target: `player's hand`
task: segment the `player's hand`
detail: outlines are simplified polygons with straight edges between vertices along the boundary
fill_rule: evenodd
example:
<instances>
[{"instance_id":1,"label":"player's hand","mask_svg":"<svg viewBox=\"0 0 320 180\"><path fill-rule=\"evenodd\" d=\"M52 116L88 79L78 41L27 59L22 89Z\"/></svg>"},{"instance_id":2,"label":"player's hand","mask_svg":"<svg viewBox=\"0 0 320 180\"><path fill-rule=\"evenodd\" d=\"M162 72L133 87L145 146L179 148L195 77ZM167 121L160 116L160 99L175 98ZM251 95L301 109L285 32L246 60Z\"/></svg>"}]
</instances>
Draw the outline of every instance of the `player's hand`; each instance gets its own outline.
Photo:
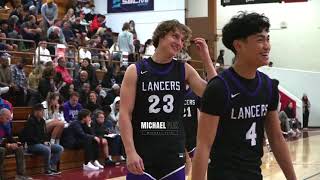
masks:
<instances>
[{"instance_id":1,"label":"player's hand","mask_svg":"<svg viewBox=\"0 0 320 180\"><path fill-rule=\"evenodd\" d=\"M209 60L211 61L208 47L206 42L205 39L201 38L194 38L193 40L196 46L196 48L198 52L199 55L203 61L205 60Z\"/></svg>"},{"instance_id":2,"label":"player's hand","mask_svg":"<svg viewBox=\"0 0 320 180\"><path fill-rule=\"evenodd\" d=\"M135 152L128 154L127 155L127 167L129 171L130 172L137 175L140 175L144 173L144 165L143 161L139 155Z\"/></svg>"}]
</instances>

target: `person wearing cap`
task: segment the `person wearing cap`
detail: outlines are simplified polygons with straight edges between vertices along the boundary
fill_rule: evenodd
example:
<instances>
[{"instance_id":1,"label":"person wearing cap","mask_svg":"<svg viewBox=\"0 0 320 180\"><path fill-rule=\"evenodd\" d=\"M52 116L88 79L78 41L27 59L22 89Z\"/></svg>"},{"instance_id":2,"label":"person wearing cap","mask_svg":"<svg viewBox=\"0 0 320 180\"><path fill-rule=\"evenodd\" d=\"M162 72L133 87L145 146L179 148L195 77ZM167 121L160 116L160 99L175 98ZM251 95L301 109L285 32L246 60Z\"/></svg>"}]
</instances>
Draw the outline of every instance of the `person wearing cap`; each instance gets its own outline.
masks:
<instances>
[{"instance_id":1,"label":"person wearing cap","mask_svg":"<svg viewBox=\"0 0 320 180\"><path fill-rule=\"evenodd\" d=\"M25 58L23 58L16 64L11 66L12 78L12 87L14 91L14 95L15 101L14 106L25 106L26 97L27 93L27 78L25 73L23 69L27 62Z\"/></svg>"},{"instance_id":2,"label":"person wearing cap","mask_svg":"<svg viewBox=\"0 0 320 180\"><path fill-rule=\"evenodd\" d=\"M4 108L0 109L0 180L4 179L3 174L3 164L5 157L6 154L10 154L13 153L15 154L17 169L16 167L16 172L17 174L15 179L18 180L28 180L33 178L31 178L26 176L25 166L24 151L22 145L21 147L21 142L18 142L13 139L12 134L10 123L11 117L12 117L12 113L7 108Z\"/></svg>"},{"instance_id":3,"label":"person wearing cap","mask_svg":"<svg viewBox=\"0 0 320 180\"><path fill-rule=\"evenodd\" d=\"M52 26L54 22L58 17L58 8L56 4L55 4L53 0L47 0L47 2L42 5L41 10L41 14L44 20L45 29L48 29L48 27Z\"/></svg>"},{"instance_id":4,"label":"person wearing cap","mask_svg":"<svg viewBox=\"0 0 320 180\"><path fill-rule=\"evenodd\" d=\"M56 166L59 160L64 149L63 147L57 144L50 144L47 132L46 125L44 118L44 109L43 104L39 103L34 105L32 109L32 113L28 119L26 124L24 136L28 146L28 152L34 154L43 156L44 160L44 167L46 175L53 175L60 174Z\"/></svg>"}]
</instances>

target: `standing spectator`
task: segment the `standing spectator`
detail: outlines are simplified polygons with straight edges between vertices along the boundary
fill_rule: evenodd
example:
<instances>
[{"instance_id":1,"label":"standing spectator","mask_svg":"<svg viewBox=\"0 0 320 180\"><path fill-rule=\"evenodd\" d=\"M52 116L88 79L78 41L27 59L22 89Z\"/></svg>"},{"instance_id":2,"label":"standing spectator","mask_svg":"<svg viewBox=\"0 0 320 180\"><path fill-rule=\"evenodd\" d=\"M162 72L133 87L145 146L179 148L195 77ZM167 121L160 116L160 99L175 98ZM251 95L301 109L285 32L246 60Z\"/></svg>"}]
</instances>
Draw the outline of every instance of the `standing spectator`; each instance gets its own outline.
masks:
<instances>
[{"instance_id":1,"label":"standing spectator","mask_svg":"<svg viewBox=\"0 0 320 180\"><path fill-rule=\"evenodd\" d=\"M27 93L27 80L26 75L23 69L26 63L26 59L22 58L16 65L13 65L11 66L12 78L13 85L12 85L14 92L15 103L14 106L25 106L26 97Z\"/></svg>"},{"instance_id":2,"label":"standing spectator","mask_svg":"<svg viewBox=\"0 0 320 180\"><path fill-rule=\"evenodd\" d=\"M136 31L135 26L135 22L132 20L130 20L129 23L130 27L129 32L131 32L133 35L133 39L135 39L136 40L137 38L138 40Z\"/></svg>"},{"instance_id":3,"label":"standing spectator","mask_svg":"<svg viewBox=\"0 0 320 180\"><path fill-rule=\"evenodd\" d=\"M82 108L82 106L79 102L79 93L75 92L72 92L70 96L70 100L64 103L64 107L63 108L64 112L64 116L65 120L69 123L73 121L78 119L78 114Z\"/></svg>"},{"instance_id":4,"label":"standing spectator","mask_svg":"<svg viewBox=\"0 0 320 180\"><path fill-rule=\"evenodd\" d=\"M50 144L50 142L48 142L47 133L45 122L43 118L44 112L44 108L42 104L37 104L33 106L33 107L31 116L28 118L27 123L25 128L25 132L24 136L25 136L28 147L28 150L30 153L40 155L44 157L44 164L45 174L47 175L51 175L60 174L60 172L58 171L56 166L58 162L63 151L63 147L57 144Z\"/></svg>"},{"instance_id":5,"label":"standing spectator","mask_svg":"<svg viewBox=\"0 0 320 180\"><path fill-rule=\"evenodd\" d=\"M308 128L309 119L310 109L311 105L307 95L305 94L304 93L302 98L303 108L303 128Z\"/></svg>"},{"instance_id":6,"label":"standing spectator","mask_svg":"<svg viewBox=\"0 0 320 180\"><path fill-rule=\"evenodd\" d=\"M72 84L73 80L73 79L70 74L67 68L66 67L66 59L63 57L59 57L58 60L58 65L55 69L56 73L60 73L63 79L63 81L67 83L68 84Z\"/></svg>"},{"instance_id":7,"label":"standing spectator","mask_svg":"<svg viewBox=\"0 0 320 180\"><path fill-rule=\"evenodd\" d=\"M0 179L4 179L3 174L3 165L5 157L5 155L12 153L16 154L15 155L17 168L16 166L16 169L17 173L16 180L26 180L31 179L33 178L26 177L25 168L24 151L22 145L21 147L21 142L18 142L13 139L12 135L12 131L10 123L11 115L12 114L9 109L3 108L1 109L0 110Z\"/></svg>"},{"instance_id":8,"label":"standing spectator","mask_svg":"<svg viewBox=\"0 0 320 180\"><path fill-rule=\"evenodd\" d=\"M131 62L133 61L134 46L133 43L133 35L130 31L129 33L130 27L129 22L128 24L127 22L123 24L122 31L119 35L118 38L118 44L120 51L125 52L127 52L129 56L128 57L128 61Z\"/></svg>"},{"instance_id":9,"label":"standing spectator","mask_svg":"<svg viewBox=\"0 0 320 180\"><path fill-rule=\"evenodd\" d=\"M47 2L42 5L41 10L41 14L43 18L44 22L44 29L46 30L51 26L55 23L54 22L58 17L58 9L57 5L52 1L54 0L47 0Z\"/></svg>"},{"instance_id":10,"label":"standing spectator","mask_svg":"<svg viewBox=\"0 0 320 180\"><path fill-rule=\"evenodd\" d=\"M99 144L100 144L102 140L98 137L94 135L93 129L91 127L91 119L90 115L91 115L90 111L86 109L84 109L79 112L79 119L70 123L69 127L64 131L62 143L64 147L72 149L76 149L83 148L85 153L85 162L83 165L83 169L86 170L96 170L103 169L103 166L99 163L98 159L99 155Z\"/></svg>"},{"instance_id":11,"label":"standing spectator","mask_svg":"<svg viewBox=\"0 0 320 180\"><path fill-rule=\"evenodd\" d=\"M60 108L59 100L60 96L58 93L49 93L47 97L47 100L41 103L45 109L44 112L44 118L46 125L47 130L50 136L51 136L50 143L53 144L59 144L60 142L60 138L62 134L64 127L65 122L64 115Z\"/></svg>"},{"instance_id":12,"label":"standing spectator","mask_svg":"<svg viewBox=\"0 0 320 180\"><path fill-rule=\"evenodd\" d=\"M220 65L220 66L224 66L224 56L223 58L224 54L224 50L222 49L221 49L217 59L217 63L221 64Z\"/></svg>"}]
</instances>

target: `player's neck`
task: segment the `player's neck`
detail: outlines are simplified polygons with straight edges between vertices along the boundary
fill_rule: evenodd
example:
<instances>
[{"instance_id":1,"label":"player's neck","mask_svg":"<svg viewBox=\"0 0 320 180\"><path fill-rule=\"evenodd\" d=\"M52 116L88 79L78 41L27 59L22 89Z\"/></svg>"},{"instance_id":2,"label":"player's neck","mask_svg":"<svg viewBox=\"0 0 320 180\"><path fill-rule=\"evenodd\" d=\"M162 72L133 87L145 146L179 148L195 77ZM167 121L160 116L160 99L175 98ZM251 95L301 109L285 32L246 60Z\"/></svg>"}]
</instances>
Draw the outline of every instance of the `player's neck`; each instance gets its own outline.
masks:
<instances>
[{"instance_id":1,"label":"player's neck","mask_svg":"<svg viewBox=\"0 0 320 180\"><path fill-rule=\"evenodd\" d=\"M166 55L167 54L161 52L158 50L156 50L154 54L152 56L152 60L157 63L160 64L166 64L171 62L173 57L170 57Z\"/></svg>"},{"instance_id":2,"label":"player's neck","mask_svg":"<svg viewBox=\"0 0 320 180\"><path fill-rule=\"evenodd\" d=\"M243 62L236 60L236 61L233 66L232 66L236 73L242 77L246 79L254 79L256 75L256 71L257 71L256 67L251 67L246 64L243 63Z\"/></svg>"}]
</instances>

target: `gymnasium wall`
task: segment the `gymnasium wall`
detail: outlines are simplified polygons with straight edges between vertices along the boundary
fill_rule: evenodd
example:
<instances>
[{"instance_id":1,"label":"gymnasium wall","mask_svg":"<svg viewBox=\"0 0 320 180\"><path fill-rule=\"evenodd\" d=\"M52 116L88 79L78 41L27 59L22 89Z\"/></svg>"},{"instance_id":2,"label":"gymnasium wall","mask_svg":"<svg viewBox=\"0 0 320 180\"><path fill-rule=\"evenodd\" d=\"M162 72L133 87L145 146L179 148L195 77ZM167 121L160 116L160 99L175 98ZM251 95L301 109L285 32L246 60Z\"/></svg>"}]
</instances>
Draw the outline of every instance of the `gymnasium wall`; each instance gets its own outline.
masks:
<instances>
[{"instance_id":1,"label":"gymnasium wall","mask_svg":"<svg viewBox=\"0 0 320 180\"><path fill-rule=\"evenodd\" d=\"M320 72L305 71L281 68L269 67L263 67L258 70L260 70L268 75L272 78L274 78L280 81L280 85L286 90L288 91L298 99L302 98L303 93L306 93L310 101L311 105L310 115L309 120L309 126L314 127L320 127L320 102L319 104L320 96L319 92L320 86L318 83L320 82ZM302 109L303 108L299 108L299 112L297 114L301 113ZM297 104L297 106L302 106Z\"/></svg>"},{"instance_id":2,"label":"gymnasium wall","mask_svg":"<svg viewBox=\"0 0 320 180\"><path fill-rule=\"evenodd\" d=\"M320 71L320 65L319 61L320 57L320 53L319 49L320 45L320 12L320 0L309 0L308 2L300 3L272 3L248 5L242 5L222 7L220 1L222 0L217 0L217 26L218 34L221 34L221 30L228 20L239 11L254 11L259 13L263 13L270 18L271 25L270 36L271 45L272 45L270 60L274 62L275 67L298 69L312 71ZM229 66L234 55L229 49L225 54L225 61ZM227 49L223 46L220 38L218 42L217 52L220 49ZM288 26L284 29L280 28L281 23Z\"/></svg>"},{"instance_id":3,"label":"gymnasium wall","mask_svg":"<svg viewBox=\"0 0 320 180\"><path fill-rule=\"evenodd\" d=\"M95 7L96 5L95 11L101 14L106 15L106 26L111 27L114 32L121 32L122 26L124 22L129 22L130 20L134 20L136 25L136 30L139 41L144 44L146 40L151 38L154 30L159 23L165 20L176 19L185 24L185 0L154 0L154 11L135 12L121 13L113 13L107 14L107 0L95 0Z\"/></svg>"}]
</instances>

